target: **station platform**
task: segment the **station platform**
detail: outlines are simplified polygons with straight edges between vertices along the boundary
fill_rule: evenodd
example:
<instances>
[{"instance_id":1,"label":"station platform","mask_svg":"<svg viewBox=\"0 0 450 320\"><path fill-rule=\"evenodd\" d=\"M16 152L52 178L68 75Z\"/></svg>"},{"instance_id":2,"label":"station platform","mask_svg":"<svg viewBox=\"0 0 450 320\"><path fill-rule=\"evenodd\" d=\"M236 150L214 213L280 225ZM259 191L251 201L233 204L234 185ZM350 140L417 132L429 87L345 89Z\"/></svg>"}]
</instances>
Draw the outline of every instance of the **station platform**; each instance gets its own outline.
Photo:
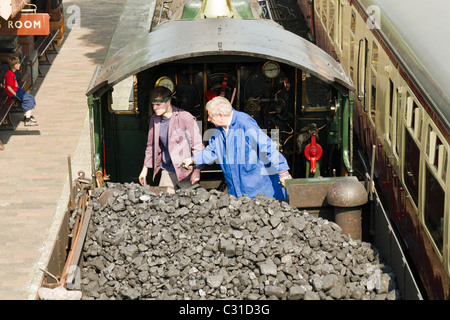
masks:
<instances>
[{"instance_id":1,"label":"station platform","mask_svg":"<svg viewBox=\"0 0 450 320\"><path fill-rule=\"evenodd\" d=\"M48 66L42 66L44 77L40 77L30 92L36 97L37 104L34 114L40 125L33 127L25 127L23 121L23 113L13 113L12 117L18 125L14 131L0 131L0 139L5 147L0 153L0 300L18 300L35 299L44 272L40 271L46 267L69 200L70 192L68 156L71 160L72 178L78 177L78 172L83 170L89 178L91 170L90 130L86 91L96 66L102 64L107 53L114 32L129 1L123 0L92 1L86 0L63 1L66 26L63 40L57 54L48 54L52 64ZM79 28L71 28L76 18L80 19ZM148 5L149 1L143 0L134 0L134 6L139 1Z\"/></svg>"}]
</instances>

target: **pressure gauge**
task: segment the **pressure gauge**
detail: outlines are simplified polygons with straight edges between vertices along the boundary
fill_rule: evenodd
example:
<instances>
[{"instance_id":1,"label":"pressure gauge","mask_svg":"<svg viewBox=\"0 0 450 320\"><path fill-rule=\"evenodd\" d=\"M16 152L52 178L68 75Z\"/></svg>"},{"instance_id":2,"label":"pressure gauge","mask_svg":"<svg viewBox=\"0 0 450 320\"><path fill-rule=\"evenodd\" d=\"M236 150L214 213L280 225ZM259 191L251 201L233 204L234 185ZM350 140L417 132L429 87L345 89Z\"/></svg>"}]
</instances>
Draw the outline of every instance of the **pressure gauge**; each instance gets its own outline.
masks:
<instances>
[{"instance_id":1,"label":"pressure gauge","mask_svg":"<svg viewBox=\"0 0 450 320\"><path fill-rule=\"evenodd\" d=\"M158 79L155 84L155 87L162 86L168 88L173 94L175 87L174 82L168 77L167 76L163 76Z\"/></svg>"},{"instance_id":2,"label":"pressure gauge","mask_svg":"<svg viewBox=\"0 0 450 320\"><path fill-rule=\"evenodd\" d=\"M280 68L279 64L273 61L269 61L265 63L262 68L263 73L267 78L271 78L272 79L277 77L280 73Z\"/></svg>"}]
</instances>

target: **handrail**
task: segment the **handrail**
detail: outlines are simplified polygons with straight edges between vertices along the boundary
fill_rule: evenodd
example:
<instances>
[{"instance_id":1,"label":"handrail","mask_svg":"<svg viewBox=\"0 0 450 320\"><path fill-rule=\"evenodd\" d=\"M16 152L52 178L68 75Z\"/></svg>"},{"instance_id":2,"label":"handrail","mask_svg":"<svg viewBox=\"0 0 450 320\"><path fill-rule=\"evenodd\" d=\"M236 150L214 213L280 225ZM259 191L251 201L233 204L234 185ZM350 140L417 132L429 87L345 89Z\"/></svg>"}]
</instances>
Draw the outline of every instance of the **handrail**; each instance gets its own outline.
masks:
<instances>
[{"instance_id":1,"label":"handrail","mask_svg":"<svg viewBox=\"0 0 450 320\"><path fill-rule=\"evenodd\" d=\"M353 145L349 128L352 128L352 115L353 117L352 108L353 102L352 95L348 96L344 96L345 101L342 113L342 138L343 136L342 143L342 155L344 164L348 171L350 175L353 175L352 158L352 153ZM342 97L341 93L338 93L338 100L341 101Z\"/></svg>"},{"instance_id":2,"label":"handrail","mask_svg":"<svg viewBox=\"0 0 450 320\"><path fill-rule=\"evenodd\" d=\"M358 99L361 101L364 96L362 95L360 95L361 88L360 87L360 68L361 50L361 44L363 41L363 39L361 39L359 40L358 51L358 59L356 73L357 71L357 89Z\"/></svg>"}]
</instances>

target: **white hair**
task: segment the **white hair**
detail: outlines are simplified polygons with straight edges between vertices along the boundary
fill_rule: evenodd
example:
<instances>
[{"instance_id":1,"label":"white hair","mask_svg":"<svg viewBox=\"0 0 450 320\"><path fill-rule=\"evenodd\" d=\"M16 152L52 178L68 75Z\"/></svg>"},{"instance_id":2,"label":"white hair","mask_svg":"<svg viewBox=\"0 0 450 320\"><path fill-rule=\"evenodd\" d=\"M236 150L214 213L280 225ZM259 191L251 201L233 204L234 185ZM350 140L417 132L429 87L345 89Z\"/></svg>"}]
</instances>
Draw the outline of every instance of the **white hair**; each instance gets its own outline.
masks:
<instances>
[{"instance_id":1,"label":"white hair","mask_svg":"<svg viewBox=\"0 0 450 320\"><path fill-rule=\"evenodd\" d=\"M225 115L230 115L232 112L232 106L228 99L225 98L220 96L217 96L212 99L206 104L206 110L208 110L214 115L220 114Z\"/></svg>"}]
</instances>

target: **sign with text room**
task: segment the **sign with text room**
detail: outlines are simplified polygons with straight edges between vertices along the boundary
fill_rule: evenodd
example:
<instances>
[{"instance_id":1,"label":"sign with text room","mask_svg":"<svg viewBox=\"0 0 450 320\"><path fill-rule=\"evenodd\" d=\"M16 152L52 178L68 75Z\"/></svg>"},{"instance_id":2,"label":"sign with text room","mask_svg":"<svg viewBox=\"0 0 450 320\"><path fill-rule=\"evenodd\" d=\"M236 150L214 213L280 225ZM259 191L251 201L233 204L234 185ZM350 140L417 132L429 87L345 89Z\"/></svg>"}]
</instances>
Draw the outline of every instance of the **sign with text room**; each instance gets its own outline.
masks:
<instances>
[{"instance_id":1,"label":"sign with text room","mask_svg":"<svg viewBox=\"0 0 450 320\"><path fill-rule=\"evenodd\" d=\"M45 13L40 14L20 14L13 18L8 20L0 19L0 35L49 35L50 29L49 14Z\"/></svg>"}]
</instances>

